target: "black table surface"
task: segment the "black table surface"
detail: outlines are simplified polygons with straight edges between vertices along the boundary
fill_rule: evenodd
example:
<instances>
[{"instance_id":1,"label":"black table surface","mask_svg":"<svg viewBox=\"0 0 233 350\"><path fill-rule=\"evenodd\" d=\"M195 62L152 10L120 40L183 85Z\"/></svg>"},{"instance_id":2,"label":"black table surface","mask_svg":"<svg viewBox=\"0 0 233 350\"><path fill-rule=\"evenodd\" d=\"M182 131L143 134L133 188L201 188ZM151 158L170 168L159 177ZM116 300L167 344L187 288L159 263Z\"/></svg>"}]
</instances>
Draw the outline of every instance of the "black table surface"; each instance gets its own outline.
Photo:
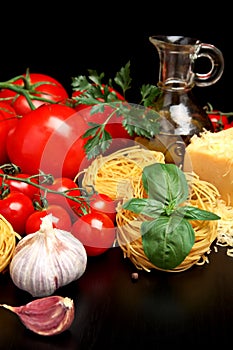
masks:
<instances>
[{"instance_id":1,"label":"black table surface","mask_svg":"<svg viewBox=\"0 0 233 350\"><path fill-rule=\"evenodd\" d=\"M212 251L209 256L209 263L201 266L196 265L183 272L166 272L155 270L149 272L137 270L128 258L124 258L120 247L115 247L100 256L88 258L87 268L81 278L57 290L55 294L69 297L74 300L75 308L75 318L69 330L55 336L41 336L30 331L22 324L17 315L3 308L0 309L0 349L6 350L11 349L49 350L58 349L76 350L109 349L162 349L166 346L177 347L184 349L191 347L216 346L231 345L233 329L233 258L226 255L226 250L223 246L218 248L218 252ZM0 302L16 306L23 305L33 299L28 293L17 288L11 280L9 274L5 273L0 276ZM138 280L132 280L132 272L138 272Z\"/></svg>"}]
</instances>

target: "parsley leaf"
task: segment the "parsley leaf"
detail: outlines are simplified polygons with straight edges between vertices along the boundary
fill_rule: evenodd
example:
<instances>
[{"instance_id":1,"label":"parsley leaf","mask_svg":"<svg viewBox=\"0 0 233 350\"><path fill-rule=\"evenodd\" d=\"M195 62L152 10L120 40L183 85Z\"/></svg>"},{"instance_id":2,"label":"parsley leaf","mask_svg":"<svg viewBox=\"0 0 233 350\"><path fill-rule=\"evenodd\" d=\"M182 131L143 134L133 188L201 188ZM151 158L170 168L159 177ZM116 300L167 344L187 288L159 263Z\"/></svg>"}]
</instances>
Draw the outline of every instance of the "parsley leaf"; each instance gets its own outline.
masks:
<instances>
[{"instance_id":1,"label":"parsley leaf","mask_svg":"<svg viewBox=\"0 0 233 350\"><path fill-rule=\"evenodd\" d=\"M151 138L159 133L159 113L150 108L153 104L154 100L159 93L159 89L155 86L147 85L143 85L140 91L142 96L140 104L130 104L125 98L126 93L131 87L132 79L130 75L130 60L129 62L117 72L114 78L109 80L105 85L103 81L105 77L104 73L98 74L97 70L88 70L88 76L81 75L77 77L72 78L72 87L74 92L81 92L73 97L76 106L80 105L93 106L90 110L90 115L97 113L102 113L105 119L102 124L96 125L89 123L89 127L93 129L88 131L82 136L87 139L84 147L88 158L90 159L106 151L112 143L112 138L110 133L105 130L107 124L111 122L113 115L117 117L122 117L122 125L128 133L131 138L136 135L147 138ZM113 84L114 82L121 90L120 98ZM111 111L108 115L109 107Z\"/></svg>"}]
</instances>

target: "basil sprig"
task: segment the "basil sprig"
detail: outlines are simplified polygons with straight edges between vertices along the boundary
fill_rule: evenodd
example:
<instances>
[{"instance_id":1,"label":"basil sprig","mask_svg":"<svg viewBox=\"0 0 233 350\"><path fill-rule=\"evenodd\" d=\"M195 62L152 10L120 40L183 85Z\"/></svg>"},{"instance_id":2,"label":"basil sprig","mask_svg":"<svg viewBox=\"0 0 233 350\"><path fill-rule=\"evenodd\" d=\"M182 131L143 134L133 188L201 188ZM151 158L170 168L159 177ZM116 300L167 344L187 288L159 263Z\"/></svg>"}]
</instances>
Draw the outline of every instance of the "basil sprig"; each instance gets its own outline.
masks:
<instances>
[{"instance_id":1,"label":"basil sprig","mask_svg":"<svg viewBox=\"0 0 233 350\"><path fill-rule=\"evenodd\" d=\"M138 214L142 214L153 220L142 221L141 230L143 249L145 254L152 263L159 268L167 270L172 269L179 265L186 257L189 253L195 242L195 233L189 220L218 220L221 218L214 213L191 206L185 205L189 195L189 188L187 180L183 171L176 164L169 164L155 163L143 168L142 179L143 185L148 197L146 198L133 198L124 203L123 208Z\"/></svg>"}]
</instances>

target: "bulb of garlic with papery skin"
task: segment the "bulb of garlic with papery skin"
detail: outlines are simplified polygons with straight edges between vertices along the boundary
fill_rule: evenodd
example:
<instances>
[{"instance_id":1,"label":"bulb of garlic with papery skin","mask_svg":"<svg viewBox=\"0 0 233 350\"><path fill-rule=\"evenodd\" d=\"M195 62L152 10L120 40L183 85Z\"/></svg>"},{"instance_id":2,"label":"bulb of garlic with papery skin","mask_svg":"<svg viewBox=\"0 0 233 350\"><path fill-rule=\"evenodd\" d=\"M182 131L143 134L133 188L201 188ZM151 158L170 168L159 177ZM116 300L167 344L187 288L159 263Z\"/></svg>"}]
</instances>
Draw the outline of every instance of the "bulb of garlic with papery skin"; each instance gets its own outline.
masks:
<instances>
[{"instance_id":1,"label":"bulb of garlic with papery skin","mask_svg":"<svg viewBox=\"0 0 233 350\"><path fill-rule=\"evenodd\" d=\"M43 218L40 228L37 232L24 236L16 245L12 259L9 266L9 270L12 281L17 287L28 292L34 297L48 296L52 294L59 288L66 285L82 276L86 269L87 261L87 253L82 243L69 232L54 228L52 222L52 213Z\"/></svg>"}]
</instances>

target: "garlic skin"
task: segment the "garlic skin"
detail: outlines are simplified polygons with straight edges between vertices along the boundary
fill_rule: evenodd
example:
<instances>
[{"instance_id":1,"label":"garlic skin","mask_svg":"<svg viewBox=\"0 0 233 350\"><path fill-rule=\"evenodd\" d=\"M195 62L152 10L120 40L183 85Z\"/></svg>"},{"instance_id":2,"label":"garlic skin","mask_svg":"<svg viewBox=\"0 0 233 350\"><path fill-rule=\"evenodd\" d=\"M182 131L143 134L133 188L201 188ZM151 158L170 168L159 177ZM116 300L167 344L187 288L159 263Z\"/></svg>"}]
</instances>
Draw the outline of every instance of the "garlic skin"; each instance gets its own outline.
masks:
<instances>
[{"instance_id":1,"label":"garlic skin","mask_svg":"<svg viewBox=\"0 0 233 350\"><path fill-rule=\"evenodd\" d=\"M55 296L51 296L38 299L34 300L30 302L25 305L16 307L5 304L0 305L18 315L21 321L25 326L27 328L35 333L45 336L50 336L62 333L70 327L74 319L75 315L75 310L73 300L67 297Z\"/></svg>"},{"instance_id":2,"label":"garlic skin","mask_svg":"<svg viewBox=\"0 0 233 350\"><path fill-rule=\"evenodd\" d=\"M39 297L48 296L52 294L59 288L66 285L82 276L86 269L87 261L87 253L82 243L69 232L53 228L52 221L52 215L50 214L42 218L40 230L34 233L24 236L16 245L12 259L9 266L9 273L14 284L19 288L28 292L34 297Z\"/></svg>"}]
</instances>

